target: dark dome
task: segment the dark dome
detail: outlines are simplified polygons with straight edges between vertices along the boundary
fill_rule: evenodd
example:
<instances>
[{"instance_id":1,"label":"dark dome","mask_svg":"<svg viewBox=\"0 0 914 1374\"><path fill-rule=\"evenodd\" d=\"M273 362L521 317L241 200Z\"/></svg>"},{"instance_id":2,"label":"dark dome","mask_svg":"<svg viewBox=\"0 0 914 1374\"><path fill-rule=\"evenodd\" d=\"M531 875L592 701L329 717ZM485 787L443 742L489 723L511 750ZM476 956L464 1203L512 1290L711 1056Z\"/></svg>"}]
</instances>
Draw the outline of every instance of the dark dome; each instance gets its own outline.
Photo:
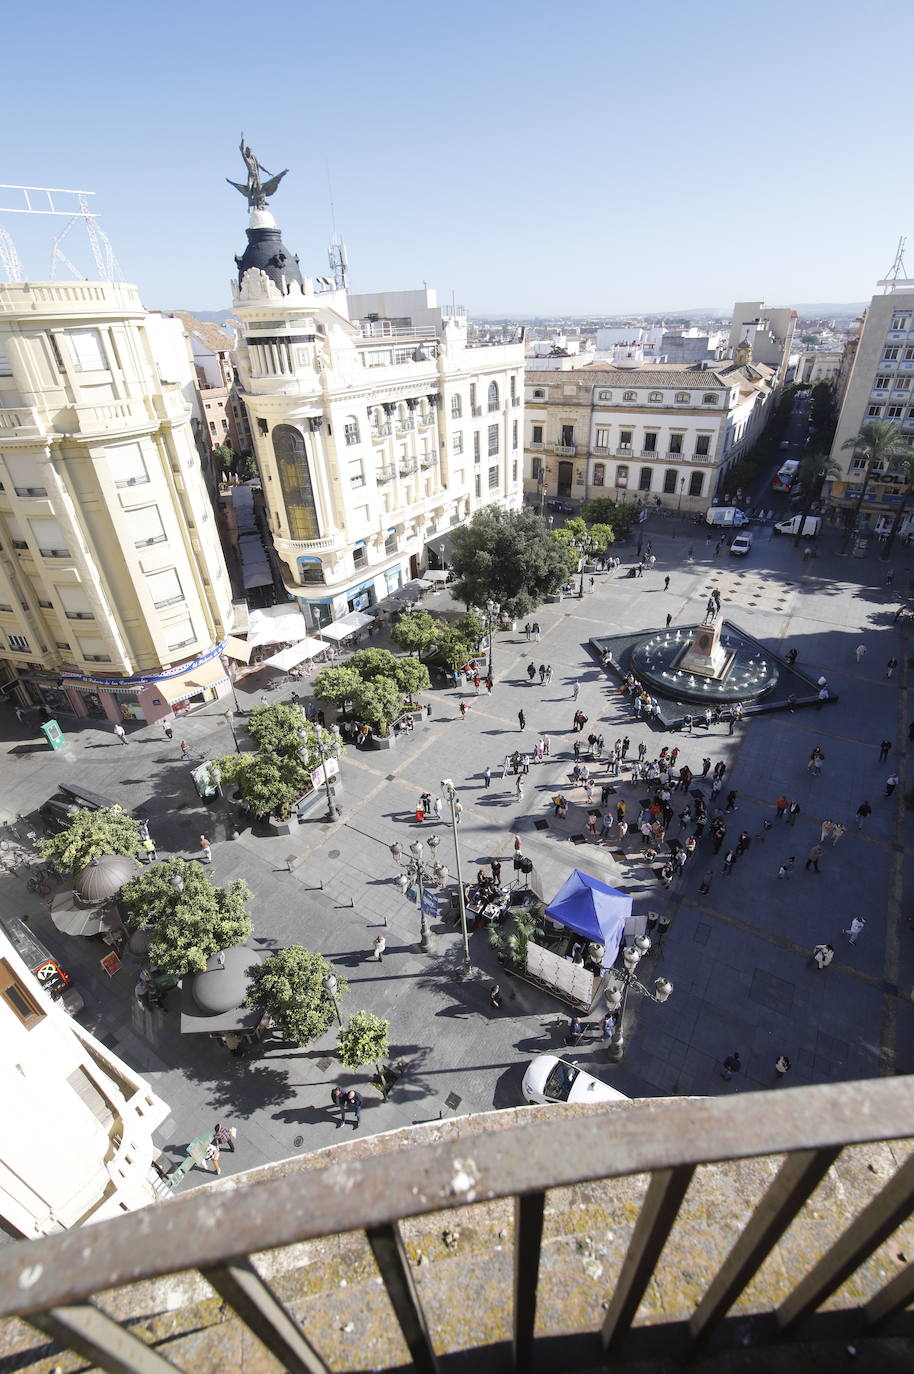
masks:
<instances>
[{"instance_id":1,"label":"dark dome","mask_svg":"<svg viewBox=\"0 0 914 1374\"><path fill-rule=\"evenodd\" d=\"M280 230L275 226L247 228L248 245L243 255L235 260L238 267L238 281L240 286L245 273L252 268L263 270L284 294L288 292L290 281L304 286L297 257L291 254L282 242Z\"/></svg>"},{"instance_id":2,"label":"dark dome","mask_svg":"<svg viewBox=\"0 0 914 1374\"><path fill-rule=\"evenodd\" d=\"M75 889L78 895L84 902L99 903L109 900L117 895L124 885L142 874L143 869L136 859L121 855L105 855L94 859L80 871L75 883Z\"/></svg>"},{"instance_id":3,"label":"dark dome","mask_svg":"<svg viewBox=\"0 0 914 1374\"><path fill-rule=\"evenodd\" d=\"M200 1011L212 1015L224 1013L239 1008L247 994L250 980L248 971L260 961L257 952L245 946L237 946L211 957L207 963L206 970L193 976L192 985L193 999Z\"/></svg>"}]
</instances>

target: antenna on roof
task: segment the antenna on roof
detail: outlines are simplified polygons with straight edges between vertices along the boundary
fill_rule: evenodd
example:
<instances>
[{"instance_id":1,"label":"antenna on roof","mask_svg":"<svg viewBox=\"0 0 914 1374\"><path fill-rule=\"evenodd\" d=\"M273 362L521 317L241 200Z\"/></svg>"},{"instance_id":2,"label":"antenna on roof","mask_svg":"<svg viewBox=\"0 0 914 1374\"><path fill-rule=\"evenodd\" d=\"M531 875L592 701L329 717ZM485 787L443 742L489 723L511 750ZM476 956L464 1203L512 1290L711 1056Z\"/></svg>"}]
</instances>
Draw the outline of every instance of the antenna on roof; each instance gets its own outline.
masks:
<instances>
[{"instance_id":1,"label":"antenna on roof","mask_svg":"<svg viewBox=\"0 0 914 1374\"><path fill-rule=\"evenodd\" d=\"M335 288L349 292L348 256L346 247L336 230L335 211L330 175L328 167L327 176L332 229L328 252L328 261Z\"/></svg>"},{"instance_id":2,"label":"antenna on roof","mask_svg":"<svg viewBox=\"0 0 914 1374\"><path fill-rule=\"evenodd\" d=\"M878 285L884 288L884 293L888 295L899 282L907 279L907 275L904 262L904 251L906 244L906 239L903 235L899 239L894 260L891 268L885 279L881 280Z\"/></svg>"}]
</instances>

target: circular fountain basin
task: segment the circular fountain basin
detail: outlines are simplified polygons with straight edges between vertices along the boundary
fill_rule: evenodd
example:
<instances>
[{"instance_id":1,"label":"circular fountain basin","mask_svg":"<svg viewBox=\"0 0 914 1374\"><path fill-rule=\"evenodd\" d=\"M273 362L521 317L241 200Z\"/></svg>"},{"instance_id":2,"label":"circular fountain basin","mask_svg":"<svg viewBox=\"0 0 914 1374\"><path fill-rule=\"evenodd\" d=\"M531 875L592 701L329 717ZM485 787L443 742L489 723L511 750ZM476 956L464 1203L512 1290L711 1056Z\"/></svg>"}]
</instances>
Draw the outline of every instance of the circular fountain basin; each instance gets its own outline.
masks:
<instances>
[{"instance_id":1,"label":"circular fountain basin","mask_svg":"<svg viewBox=\"0 0 914 1374\"><path fill-rule=\"evenodd\" d=\"M638 679L662 697L710 705L726 703L756 701L770 693L777 684L779 673L776 663L755 644L744 640L740 635L726 632L721 635L720 643L725 655L718 676L707 676L681 668L681 664L692 643L692 633L678 634L655 632L644 636L631 650L630 665Z\"/></svg>"}]
</instances>

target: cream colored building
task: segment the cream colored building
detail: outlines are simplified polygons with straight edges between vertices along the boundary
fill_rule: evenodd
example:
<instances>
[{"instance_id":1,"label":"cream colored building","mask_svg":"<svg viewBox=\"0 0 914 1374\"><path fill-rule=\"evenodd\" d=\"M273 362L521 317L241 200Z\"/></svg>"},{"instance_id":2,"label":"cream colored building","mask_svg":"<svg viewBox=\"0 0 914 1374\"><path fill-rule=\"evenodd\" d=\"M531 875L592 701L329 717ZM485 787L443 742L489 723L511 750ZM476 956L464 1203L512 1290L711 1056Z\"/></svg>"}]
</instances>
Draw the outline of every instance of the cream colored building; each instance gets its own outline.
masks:
<instances>
[{"instance_id":1,"label":"cream colored building","mask_svg":"<svg viewBox=\"0 0 914 1374\"><path fill-rule=\"evenodd\" d=\"M517 508L522 500L523 344L470 347L464 312L439 306L432 289L351 296L328 281L303 278L269 211L254 208L233 297L240 335L235 358L260 472L274 546L283 569L286 590L299 601L310 625L317 626L353 610L366 610L421 573L430 556L437 567L446 558L447 532L490 501Z\"/></svg>"},{"instance_id":2,"label":"cream colored building","mask_svg":"<svg viewBox=\"0 0 914 1374\"><path fill-rule=\"evenodd\" d=\"M207 699L229 688L219 655L230 624L230 586L190 424L193 376L181 322L144 311L135 287L115 282L51 282L0 284L0 669L7 692L22 703L45 704L54 713L154 720L191 701Z\"/></svg>"},{"instance_id":3,"label":"cream colored building","mask_svg":"<svg viewBox=\"0 0 914 1374\"><path fill-rule=\"evenodd\" d=\"M823 381L832 385L836 384L841 365L843 355L841 351L809 350L800 353L797 357L793 380L797 385L814 385Z\"/></svg>"},{"instance_id":4,"label":"cream colored building","mask_svg":"<svg viewBox=\"0 0 914 1374\"><path fill-rule=\"evenodd\" d=\"M528 366L526 377L525 487L542 498L582 500L605 496L698 512L707 510L716 494L725 490L724 475L748 450L766 423L775 389L775 370L752 362L750 350L741 349L736 360L680 368L634 360L635 366L598 363L555 371L538 372ZM619 350L629 364L631 348Z\"/></svg>"},{"instance_id":5,"label":"cream colored building","mask_svg":"<svg viewBox=\"0 0 914 1374\"><path fill-rule=\"evenodd\" d=\"M0 1225L11 1235L28 1238L63 1230L151 1204L155 1201L153 1159L158 1153L152 1134L170 1113L167 1105L152 1092L147 1083L49 998L4 933L0 931L0 1092L3 1122L0 1132Z\"/></svg>"},{"instance_id":6,"label":"cream colored building","mask_svg":"<svg viewBox=\"0 0 914 1374\"><path fill-rule=\"evenodd\" d=\"M826 493L833 506L849 513L856 509L868 460L844 445L870 421L881 420L898 426L900 440L914 443L914 279L879 283L887 290L871 299L857 336L849 341L839 379L840 412L830 458L842 469L842 476L826 485ZM906 485L902 474L888 471L870 476L859 521L861 528L887 533L892 524Z\"/></svg>"}]
</instances>

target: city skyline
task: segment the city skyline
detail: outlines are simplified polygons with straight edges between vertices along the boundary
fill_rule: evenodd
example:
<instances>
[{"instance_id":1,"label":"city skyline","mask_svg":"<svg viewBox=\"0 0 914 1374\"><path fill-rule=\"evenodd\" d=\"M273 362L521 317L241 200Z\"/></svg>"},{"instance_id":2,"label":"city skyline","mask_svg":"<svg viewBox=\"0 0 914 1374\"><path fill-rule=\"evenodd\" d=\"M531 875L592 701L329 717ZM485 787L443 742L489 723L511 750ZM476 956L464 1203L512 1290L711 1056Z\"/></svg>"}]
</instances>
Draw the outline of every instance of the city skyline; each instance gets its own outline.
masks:
<instances>
[{"instance_id":1,"label":"city skyline","mask_svg":"<svg viewBox=\"0 0 914 1374\"><path fill-rule=\"evenodd\" d=\"M98 3L75 39L44 51L42 101L35 102L32 84L34 36L27 18L10 16L8 45L9 107L30 112L4 162L5 183L86 187L119 261L122 279L137 284L148 308L228 309L234 255L243 250L246 207L224 178L240 178L239 132L271 170L291 169L271 204L286 241L309 276L326 273L326 246L334 226L349 247L353 289L364 291L432 286L479 316L552 316L684 313L692 300L723 310L734 300L860 302L889 270L898 240L914 222L914 192L897 176L893 141L884 136L880 98L886 64L870 38L904 16L900 5L883 0L863 13L847 3L811 3L800 13L778 0L750 25L697 28L692 15L667 2L641 14L587 6L566 26L541 2L484 7L472 0L448 21L409 0L383 12L353 3L337 6L332 35L317 31L318 8L308 4L284 23L281 44L251 29L251 13L233 0L220 11L221 27L166 0L151 21ZM46 279L51 239L66 223L0 212L0 224L12 237L30 280ZM859 189L877 182L894 187L883 214L869 213ZM78 227L63 246L88 277L96 273ZM836 138L825 135L852 92L855 117ZM51 0L48 29L69 24L69 12ZM804 78L801 60L814 54L815 84Z\"/></svg>"}]
</instances>

